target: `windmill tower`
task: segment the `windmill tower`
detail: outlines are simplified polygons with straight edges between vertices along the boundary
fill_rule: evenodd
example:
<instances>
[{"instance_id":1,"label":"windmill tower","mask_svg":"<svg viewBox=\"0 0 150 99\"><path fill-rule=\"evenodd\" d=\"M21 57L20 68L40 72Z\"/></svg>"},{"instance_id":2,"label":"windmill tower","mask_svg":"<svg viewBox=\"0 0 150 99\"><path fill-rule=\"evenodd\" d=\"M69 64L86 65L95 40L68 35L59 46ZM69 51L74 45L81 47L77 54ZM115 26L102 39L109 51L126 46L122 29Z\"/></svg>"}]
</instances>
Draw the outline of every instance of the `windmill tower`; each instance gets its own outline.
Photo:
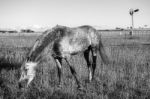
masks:
<instances>
[{"instance_id":1,"label":"windmill tower","mask_svg":"<svg viewBox=\"0 0 150 99\"><path fill-rule=\"evenodd\" d=\"M134 11L134 9L130 9L129 12L129 13L131 16L131 23L132 23L131 27L132 31L130 31L130 32L131 37L133 32L134 26L134 21L133 17L134 13L139 11L139 9L135 9Z\"/></svg>"}]
</instances>

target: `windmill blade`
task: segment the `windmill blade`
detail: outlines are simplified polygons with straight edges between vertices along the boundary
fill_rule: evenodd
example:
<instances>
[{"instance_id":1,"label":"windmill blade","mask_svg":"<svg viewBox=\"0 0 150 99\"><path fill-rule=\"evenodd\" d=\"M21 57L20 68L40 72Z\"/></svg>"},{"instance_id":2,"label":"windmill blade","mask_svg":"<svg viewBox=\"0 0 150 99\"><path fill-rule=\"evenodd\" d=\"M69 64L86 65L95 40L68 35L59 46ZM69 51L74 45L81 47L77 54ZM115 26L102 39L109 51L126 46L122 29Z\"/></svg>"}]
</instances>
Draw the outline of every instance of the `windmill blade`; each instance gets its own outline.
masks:
<instances>
[{"instance_id":1,"label":"windmill blade","mask_svg":"<svg viewBox=\"0 0 150 99\"><path fill-rule=\"evenodd\" d=\"M139 10L140 9L136 9L135 11L134 9L134 12L138 12Z\"/></svg>"}]
</instances>

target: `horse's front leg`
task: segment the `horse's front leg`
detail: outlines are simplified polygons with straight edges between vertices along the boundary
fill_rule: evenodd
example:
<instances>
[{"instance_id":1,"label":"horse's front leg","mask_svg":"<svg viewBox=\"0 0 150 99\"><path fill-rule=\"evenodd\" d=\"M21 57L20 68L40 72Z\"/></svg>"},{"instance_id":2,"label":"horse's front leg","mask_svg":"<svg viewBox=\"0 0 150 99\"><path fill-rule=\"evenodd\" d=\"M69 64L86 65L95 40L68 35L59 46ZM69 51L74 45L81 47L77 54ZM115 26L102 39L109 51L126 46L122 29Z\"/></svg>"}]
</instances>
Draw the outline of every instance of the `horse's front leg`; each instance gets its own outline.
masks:
<instances>
[{"instance_id":1,"label":"horse's front leg","mask_svg":"<svg viewBox=\"0 0 150 99\"><path fill-rule=\"evenodd\" d=\"M70 69L71 72L75 79L79 89L82 89L82 87L77 77L77 74L74 67L70 65L69 61L65 58L67 65L69 65Z\"/></svg>"},{"instance_id":2,"label":"horse's front leg","mask_svg":"<svg viewBox=\"0 0 150 99\"><path fill-rule=\"evenodd\" d=\"M89 57L90 57L90 49L86 50L84 53L84 57L86 61L88 69L89 74L88 76L90 83L92 79L92 70L91 61Z\"/></svg>"}]
</instances>

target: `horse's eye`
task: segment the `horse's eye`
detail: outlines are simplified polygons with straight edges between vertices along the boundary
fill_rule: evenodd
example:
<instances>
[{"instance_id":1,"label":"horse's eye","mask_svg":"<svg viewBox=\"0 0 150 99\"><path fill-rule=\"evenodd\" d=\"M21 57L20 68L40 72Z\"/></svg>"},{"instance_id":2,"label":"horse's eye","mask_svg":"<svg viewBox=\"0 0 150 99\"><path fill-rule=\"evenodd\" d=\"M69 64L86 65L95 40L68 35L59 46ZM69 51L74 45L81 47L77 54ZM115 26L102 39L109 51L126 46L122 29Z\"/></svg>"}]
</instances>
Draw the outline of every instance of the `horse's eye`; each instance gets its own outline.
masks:
<instances>
[{"instance_id":1,"label":"horse's eye","mask_svg":"<svg viewBox=\"0 0 150 99\"><path fill-rule=\"evenodd\" d=\"M26 73L28 69L26 67L25 69Z\"/></svg>"},{"instance_id":2,"label":"horse's eye","mask_svg":"<svg viewBox=\"0 0 150 99\"><path fill-rule=\"evenodd\" d=\"M28 70L28 68L25 67L24 70L26 73Z\"/></svg>"}]
</instances>

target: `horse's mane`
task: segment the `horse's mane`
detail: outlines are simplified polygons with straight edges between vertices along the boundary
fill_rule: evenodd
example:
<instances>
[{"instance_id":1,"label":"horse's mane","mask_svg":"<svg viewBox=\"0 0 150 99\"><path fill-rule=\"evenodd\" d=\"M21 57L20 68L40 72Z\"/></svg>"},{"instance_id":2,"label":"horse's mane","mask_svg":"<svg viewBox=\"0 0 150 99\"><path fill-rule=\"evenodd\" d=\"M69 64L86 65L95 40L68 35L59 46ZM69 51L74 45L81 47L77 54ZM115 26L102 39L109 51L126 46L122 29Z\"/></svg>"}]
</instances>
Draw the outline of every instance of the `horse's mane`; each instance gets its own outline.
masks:
<instances>
[{"instance_id":1,"label":"horse's mane","mask_svg":"<svg viewBox=\"0 0 150 99\"><path fill-rule=\"evenodd\" d=\"M46 31L40 36L39 37L36 41L32 48L31 49L28 55L27 56L27 60L32 61L36 61L37 59L45 48L51 43L57 39L64 36L65 32L67 29L68 28L64 26L60 26L59 25L55 26L55 27L51 29Z\"/></svg>"}]
</instances>

